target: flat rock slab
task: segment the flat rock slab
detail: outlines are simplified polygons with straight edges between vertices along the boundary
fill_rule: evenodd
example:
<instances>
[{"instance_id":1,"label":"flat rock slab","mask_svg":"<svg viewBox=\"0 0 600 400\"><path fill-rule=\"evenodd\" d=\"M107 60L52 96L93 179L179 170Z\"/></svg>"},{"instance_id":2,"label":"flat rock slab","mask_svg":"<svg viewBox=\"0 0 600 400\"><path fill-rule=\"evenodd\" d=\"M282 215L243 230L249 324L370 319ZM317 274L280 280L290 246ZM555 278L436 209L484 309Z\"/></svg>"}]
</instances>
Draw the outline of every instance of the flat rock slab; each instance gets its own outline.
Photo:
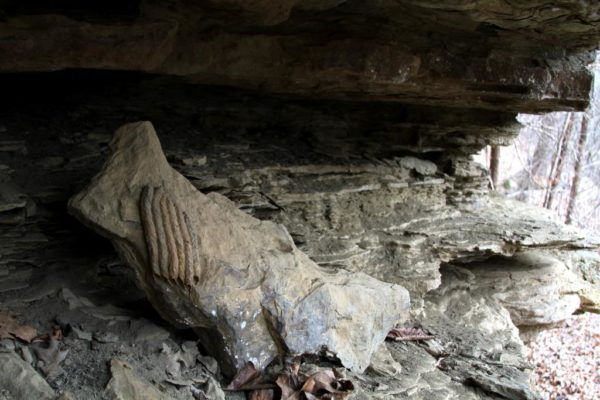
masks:
<instances>
[{"instance_id":1,"label":"flat rock slab","mask_svg":"<svg viewBox=\"0 0 600 400\"><path fill-rule=\"evenodd\" d=\"M550 325L567 319L580 308L581 303L579 294L585 287L582 281L560 260L539 252L532 251L525 253L521 253L509 258L496 257L484 261L471 263L466 265L466 271L473 274L470 278L470 290L474 293L480 292L489 294L495 298L508 310L515 325L520 327L525 326Z\"/></svg>"},{"instance_id":2,"label":"flat rock slab","mask_svg":"<svg viewBox=\"0 0 600 400\"><path fill-rule=\"evenodd\" d=\"M298 250L284 226L254 218L239 210L234 203L218 193L203 194L168 164L152 125L148 121L121 126L111 143L112 154L101 171L84 190L70 200L70 209L81 221L111 240L125 262L135 270L138 284L164 318L177 325L196 329L207 347L223 362L225 370L231 373L249 360L261 369L279 354L317 353L325 348L336 354L346 368L363 371L390 328L403 319L409 307L409 294L402 286L382 282L362 273L327 272Z\"/></svg>"},{"instance_id":3,"label":"flat rock slab","mask_svg":"<svg viewBox=\"0 0 600 400\"><path fill-rule=\"evenodd\" d=\"M15 400L28 400L32 399L41 400L53 400L56 396L53 390L43 377L38 374L28 363L24 361L15 353L11 351L9 352L0 352L0 387L7 390Z\"/></svg>"},{"instance_id":4,"label":"flat rock slab","mask_svg":"<svg viewBox=\"0 0 600 400\"><path fill-rule=\"evenodd\" d=\"M154 400L169 400L168 396L162 393L136 373L130 365L114 358L111 362L111 371L112 377L107 386L104 394L111 400L135 400L139 399Z\"/></svg>"}]
</instances>

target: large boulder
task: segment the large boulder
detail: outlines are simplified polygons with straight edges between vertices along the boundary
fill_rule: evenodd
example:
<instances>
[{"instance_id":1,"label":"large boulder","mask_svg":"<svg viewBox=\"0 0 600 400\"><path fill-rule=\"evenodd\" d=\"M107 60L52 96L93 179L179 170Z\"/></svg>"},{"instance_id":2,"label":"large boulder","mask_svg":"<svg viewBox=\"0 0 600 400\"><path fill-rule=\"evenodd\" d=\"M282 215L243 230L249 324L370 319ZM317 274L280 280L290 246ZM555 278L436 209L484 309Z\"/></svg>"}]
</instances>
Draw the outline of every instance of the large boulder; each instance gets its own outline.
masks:
<instances>
[{"instance_id":1,"label":"large boulder","mask_svg":"<svg viewBox=\"0 0 600 400\"><path fill-rule=\"evenodd\" d=\"M382 282L362 273L326 272L298 249L284 226L251 217L238 209L233 202L216 193L203 194L168 164L152 125L148 121L121 126L111 144L112 154L101 171L86 189L71 199L70 209L80 220L111 240L123 259L134 269L138 284L164 318L177 325L194 328L211 351L223 362L225 370L231 373L249 360L261 369L279 354L316 353L325 348L336 354L346 368L362 371L368 366L371 356L384 339L389 329L402 319L409 306L409 293L400 286Z\"/></svg>"}]
</instances>

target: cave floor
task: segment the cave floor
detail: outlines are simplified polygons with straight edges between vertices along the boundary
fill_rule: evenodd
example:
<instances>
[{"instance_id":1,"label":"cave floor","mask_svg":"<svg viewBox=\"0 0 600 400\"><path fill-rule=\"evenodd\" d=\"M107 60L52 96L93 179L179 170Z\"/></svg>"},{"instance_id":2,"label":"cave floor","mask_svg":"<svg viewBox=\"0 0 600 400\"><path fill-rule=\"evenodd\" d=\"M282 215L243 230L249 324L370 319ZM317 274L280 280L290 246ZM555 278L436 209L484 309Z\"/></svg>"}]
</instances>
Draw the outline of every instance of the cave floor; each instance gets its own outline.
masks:
<instances>
[{"instance_id":1,"label":"cave floor","mask_svg":"<svg viewBox=\"0 0 600 400\"><path fill-rule=\"evenodd\" d=\"M57 394L77 399L96 399L113 398L104 391L111 377L111 360L118 360L126 363L146 381L155 386L167 399L195 399L200 389L205 391L208 377L214 377L225 388L230 379L222 375L215 360L207 355L191 330L176 330L160 318L133 283L128 268L115 258L104 258L91 265L57 265L41 270L28 270L24 273L0 275L0 310L12 314L20 326L32 327L37 331L32 341L6 338L0 340L0 353L13 352L36 368ZM386 342L374 358L372 365L363 375L345 371L355 388L350 398L359 399L421 398L425 399L452 398L461 393L469 399L475 392L457 383L452 385L449 377L439 370L436 361L419 342ZM342 367L330 359L312 357L304 359L303 368L315 370L321 368ZM245 399L245 392L225 391L225 399ZM58 334L58 346L53 349L47 338ZM0 399L12 400L8 392L0 390ZM48 367L48 352L52 361L59 357L63 360ZM11 372L0 368L0 377ZM34 377L25 376L25 384ZM272 364L278 368L278 360Z\"/></svg>"}]
</instances>

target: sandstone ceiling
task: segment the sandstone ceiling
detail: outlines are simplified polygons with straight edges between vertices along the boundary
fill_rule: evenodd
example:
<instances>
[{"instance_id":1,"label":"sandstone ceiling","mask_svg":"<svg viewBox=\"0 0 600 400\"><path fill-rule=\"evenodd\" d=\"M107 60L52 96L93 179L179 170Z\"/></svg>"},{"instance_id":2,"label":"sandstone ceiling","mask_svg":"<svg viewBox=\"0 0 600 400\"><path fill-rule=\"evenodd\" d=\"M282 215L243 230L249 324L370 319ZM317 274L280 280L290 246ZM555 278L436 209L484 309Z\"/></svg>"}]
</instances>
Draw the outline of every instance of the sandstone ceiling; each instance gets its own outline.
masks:
<instances>
[{"instance_id":1,"label":"sandstone ceiling","mask_svg":"<svg viewBox=\"0 0 600 400\"><path fill-rule=\"evenodd\" d=\"M0 4L0 72L51 71L66 69L102 69L139 71L184 77L192 83L223 85L320 98L383 101L495 109L514 112L540 112L552 110L580 110L586 107L591 79L586 67L600 38L600 3L592 0L581 1L449 0L442 1L380 0L367 2L355 0L256 0L168 1L80 2L69 0L50 2L8 0Z\"/></svg>"},{"instance_id":2,"label":"sandstone ceiling","mask_svg":"<svg viewBox=\"0 0 600 400\"><path fill-rule=\"evenodd\" d=\"M225 196L248 215L285 226L297 247L327 272L347 271L404 287L411 296L410 322L435 334L436 340L429 343L386 343L365 374L356 378L356 399L410 399L447 400L538 399L529 386L529 365L517 327L530 335L586 307L588 284L579 279L576 264L596 254L600 239L555 221L551 214L490 195L487 172L469 157L485 146L509 144L518 131L516 113L585 109L592 80L587 67L600 43L600 3L596 0L204 0L0 0L0 304L9 303L38 326L90 324L88 334L117 332L123 341L140 339L133 322L122 330L100 318L68 315L49 322L57 310L89 298L100 307L134 308L143 296L113 249L66 214L68 199L87 185L109 156L112 133L122 123L149 119L155 126L168 164L200 192ZM121 344L95 341L90 354L88 341L68 332L66 342L83 350L70 352L73 362L64 366L71 378L57 388L72 390L78 398L93 398L109 381L108 365ZM128 360L145 373L156 372L155 353L131 346ZM179 387L166 387L174 399L190 399ZM79 380L83 372L93 380Z\"/></svg>"}]
</instances>

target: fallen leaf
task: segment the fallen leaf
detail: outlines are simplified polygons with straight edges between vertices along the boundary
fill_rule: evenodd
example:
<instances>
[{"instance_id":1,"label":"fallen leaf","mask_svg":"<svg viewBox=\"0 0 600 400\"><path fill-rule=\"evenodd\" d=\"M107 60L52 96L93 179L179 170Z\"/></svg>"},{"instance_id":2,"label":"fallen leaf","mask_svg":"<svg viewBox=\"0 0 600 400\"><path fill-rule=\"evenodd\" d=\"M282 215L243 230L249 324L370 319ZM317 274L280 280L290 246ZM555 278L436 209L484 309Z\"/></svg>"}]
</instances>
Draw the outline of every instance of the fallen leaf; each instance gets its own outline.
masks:
<instances>
[{"instance_id":1,"label":"fallen leaf","mask_svg":"<svg viewBox=\"0 0 600 400\"><path fill-rule=\"evenodd\" d=\"M301 390L306 394L310 394L314 396L318 399L333 399L338 400L345 399L354 389L352 382L348 380L338 378L333 370L323 370L311 375L304 384Z\"/></svg>"},{"instance_id":2,"label":"fallen leaf","mask_svg":"<svg viewBox=\"0 0 600 400\"><path fill-rule=\"evenodd\" d=\"M306 392L315 394L321 390L326 390L327 392L331 392L335 389L330 384L336 380L332 370L324 370L316 373L308 378L302 387L302 390Z\"/></svg>"},{"instance_id":3,"label":"fallen leaf","mask_svg":"<svg viewBox=\"0 0 600 400\"><path fill-rule=\"evenodd\" d=\"M394 341L410 341L429 340L434 338L434 336L418 328L408 328L396 327L391 330L387 335L386 339Z\"/></svg>"},{"instance_id":4,"label":"fallen leaf","mask_svg":"<svg viewBox=\"0 0 600 400\"><path fill-rule=\"evenodd\" d=\"M277 377L276 383L282 391L281 400L341 400L346 399L354 389L352 382L346 379L343 372L334 369L322 370L310 376L299 373L299 364L295 364L287 368L287 371Z\"/></svg>"},{"instance_id":5,"label":"fallen leaf","mask_svg":"<svg viewBox=\"0 0 600 400\"><path fill-rule=\"evenodd\" d=\"M296 400L305 399L300 389L304 383L306 377L299 374L300 364L301 363L295 362L286 368L286 371L277 377L276 382L282 393L281 398L283 400Z\"/></svg>"},{"instance_id":6,"label":"fallen leaf","mask_svg":"<svg viewBox=\"0 0 600 400\"><path fill-rule=\"evenodd\" d=\"M280 389L282 393L281 400L292 400L299 399L301 385L295 382L291 376L282 374L276 380L277 385Z\"/></svg>"},{"instance_id":7,"label":"fallen leaf","mask_svg":"<svg viewBox=\"0 0 600 400\"><path fill-rule=\"evenodd\" d=\"M19 326L15 329L11 331L11 334L15 336L17 338L28 343L30 343L36 336L37 338L37 329L34 328L30 326L25 325L23 326Z\"/></svg>"},{"instance_id":8,"label":"fallen leaf","mask_svg":"<svg viewBox=\"0 0 600 400\"><path fill-rule=\"evenodd\" d=\"M16 320L13 315L9 313L4 311L0 311L0 339L7 338L16 338L25 342L30 343L37 335L37 331L34 327L27 325L20 325Z\"/></svg>"},{"instance_id":9,"label":"fallen leaf","mask_svg":"<svg viewBox=\"0 0 600 400\"><path fill-rule=\"evenodd\" d=\"M252 362L247 362L237 373L230 384L228 385L227 389L231 390L235 390L239 389L260 377L260 371L257 370Z\"/></svg>"},{"instance_id":10,"label":"fallen leaf","mask_svg":"<svg viewBox=\"0 0 600 400\"><path fill-rule=\"evenodd\" d=\"M273 400L274 396L274 391L271 389L259 389L261 390L256 390L252 391L249 397L249 400Z\"/></svg>"}]
</instances>

